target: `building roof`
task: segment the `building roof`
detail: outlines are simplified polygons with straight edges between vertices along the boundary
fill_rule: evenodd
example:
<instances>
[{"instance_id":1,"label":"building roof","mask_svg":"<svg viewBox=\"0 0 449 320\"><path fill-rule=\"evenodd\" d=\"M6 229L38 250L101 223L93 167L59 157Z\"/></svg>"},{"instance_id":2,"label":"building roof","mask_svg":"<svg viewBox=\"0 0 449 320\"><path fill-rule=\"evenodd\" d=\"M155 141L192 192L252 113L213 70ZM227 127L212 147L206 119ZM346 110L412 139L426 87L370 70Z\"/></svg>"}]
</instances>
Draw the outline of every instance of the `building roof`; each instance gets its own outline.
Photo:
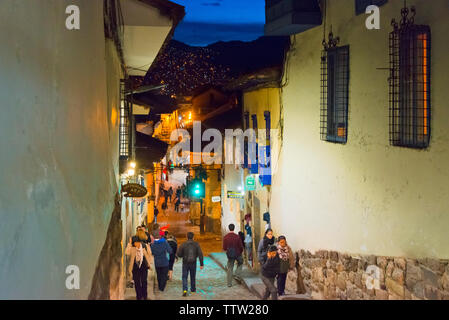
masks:
<instances>
[{"instance_id":1,"label":"building roof","mask_svg":"<svg viewBox=\"0 0 449 320\"><path fill-rule=\"evenodd\" d=\"M162 14L170 16L173 22L173 25L171 30L167 36L164 43L158 53L152 64L148 69L147 74L152 71L162 58L163 54L170 42L174 34L176 28L181 21L185 16L185 7L177 4L173 2L166 0L138 0L155 7L159 9Z\"/></svg>"},{"instance_id":2,"label":"building roof","mask_svg":"<svg viewBox=\"0 0 449 320\"><path fill-rule=\"evenodd\" d=\"M159 9L162 15L169 16L173 22L174 23L173 27L175 28L182 19L184 18L185 14L185 10L184 6L175 3L167 0L138 0L140 1L147 4L157 8Z\"/></svg>"},{"instance_id":3,"label":"building roof","mask_svg":"<svg viewBox=\"0 0 449 320\"><path fill-rule=\"evenodd\" d=\"M280 85L282 74L282 69L281 65L276 67L265 68L249 73L245 74L227 84L225 88L227 90L232 90L245 91L252 90L260 88L273 87L280 87Z\"/></svg>"},{"instance_id":4,"label":"building roof","mask_svg":"<svg viewBox=\"0 0 449 320\"><path fill-rule=\"evenodd\" d=\"M224 94L221 88L215 85L211 84L207 84L197 87L192 93L192 98L194 98L210 90L215 90L219 92Z\"/></svg>"},{"instance_id":5,"label":"building roof","mask_svg":"<svg viewBox=\"0 0 449 320\"><path fill-rule=\"evenodd\" d=\"M138 162L140 167L145 169L149 169L153 168L153 163L158 162L165 156L168 148L168 144L160 140L139 132L136 132L135 152L136 158Z\"/></svg>"},{"instance_id":6,"label":"building roof","mask_svg":"<svg viewBox=\"0 0 449 320\"><path fill-rule=\"evenodd\" d=\"M158 94L151 92L146 92L133 95L133 103L146 107L150 107L150 114L158 114L171 113L178 109L176 100L170 97L163 95Z\"/></svg>"}]
</instances>

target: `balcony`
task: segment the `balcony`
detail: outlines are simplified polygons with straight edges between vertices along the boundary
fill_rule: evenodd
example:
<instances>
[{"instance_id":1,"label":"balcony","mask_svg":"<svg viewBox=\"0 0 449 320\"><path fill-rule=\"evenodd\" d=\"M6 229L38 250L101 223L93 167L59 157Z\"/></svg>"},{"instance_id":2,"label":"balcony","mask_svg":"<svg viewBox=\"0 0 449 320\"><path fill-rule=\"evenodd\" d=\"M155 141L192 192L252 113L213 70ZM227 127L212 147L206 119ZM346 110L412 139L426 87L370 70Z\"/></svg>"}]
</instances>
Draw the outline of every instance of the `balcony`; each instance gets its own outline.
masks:
<instances>
[{"instance_id":1,"label":"balcony","mask_svg":"<svg viewBox=\"0 0 449 320\"><path fill-rule=\"evenodd\" d=\"M128 74L132 76L144 76L164 45L174 32L174 29L184 15L184 8L176 4L166 0L120 0L123 18L124 29L123 42L124 58Z\"/></svg>"},{"instance_id":2,"label":"balcony","mask_svg":"<svg viewBox=\"0 0 449 320\"><path fill-rule=\"evenodd\" d=\"M266 0L266 13L265 36L287 36L303 32L311 28L321 25L322 21L322 16L318 0Z\"/></svg>"}]
</instances>

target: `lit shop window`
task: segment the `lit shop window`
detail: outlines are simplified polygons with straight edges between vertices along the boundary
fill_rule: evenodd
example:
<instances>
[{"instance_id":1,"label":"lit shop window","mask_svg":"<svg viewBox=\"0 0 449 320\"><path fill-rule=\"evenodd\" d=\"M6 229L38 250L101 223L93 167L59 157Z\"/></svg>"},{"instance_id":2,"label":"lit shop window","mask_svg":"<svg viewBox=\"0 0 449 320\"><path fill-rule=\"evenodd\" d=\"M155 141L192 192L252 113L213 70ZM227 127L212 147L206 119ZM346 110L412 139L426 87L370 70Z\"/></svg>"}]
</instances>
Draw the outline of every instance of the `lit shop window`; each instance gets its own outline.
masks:
<instances>
[{"instance_id":1,"label":"lit shop window","mask_svg":"<svg viewBox=\"0 0 449 320\"><path fill-rule=\"evenodd\" d=\"M415 9L402 8L402 19L400 23L394 23L394 30L390 34L390 140L391 145L414 148L424 148L428 147L430 140L431 99L430 94L431 81L430 71L431 43L431 32L429 26L414 24L414 17L408 18L409 12L415 14Z\"/></svg>"}]
</instances>

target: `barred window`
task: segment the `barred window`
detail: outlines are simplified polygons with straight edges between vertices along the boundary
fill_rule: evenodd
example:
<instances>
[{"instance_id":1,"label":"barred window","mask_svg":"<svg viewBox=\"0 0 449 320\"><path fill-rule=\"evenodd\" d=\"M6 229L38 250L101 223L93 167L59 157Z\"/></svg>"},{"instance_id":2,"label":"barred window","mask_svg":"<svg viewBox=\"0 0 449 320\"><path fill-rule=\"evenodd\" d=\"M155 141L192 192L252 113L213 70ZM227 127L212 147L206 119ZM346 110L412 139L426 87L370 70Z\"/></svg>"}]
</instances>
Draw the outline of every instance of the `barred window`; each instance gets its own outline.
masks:
<instances>
[{"instance_id":1,"label":"barred window","mask_svg":"<svg viewBox=\"0 0 449 320\"><path fill-rule=\"evenodd\" d=\"M120 114L119 135L119 153L120 159L124 160L128 160L130 156L130 150L131 135L130 127L131 129L130 120L130 107L129 103L126 98L125 93L126 88L125 81L121 80L120 88L121 88Z\"/></svg>"},{"instance_id":2,"label":"barred window","mask_svg":"<svg viewBox=\"0 0 449 320\"><path fill-rule=\"evenodd\" d=\"M390 35L390 145L414 148L425 148L429 146L431 125L430 73L431 39L430 27L423 25L414 25L413 18L407 20L408 10L403 15L403 20L400 25L394 23L394 30Z\"/></svg>"},{"instance_id":3,"label":"barred window","mask_svg":"<svg viewBox=\"0 0 449 320\"><path fill-rule=\"evenodd\" d=\"M327 48L323 51L321 59L321 140L337 143L347 143L348 113L348 99L349 77L349 46L343 46L341 47L333 47Z\"/></svg>"}]
</instances>

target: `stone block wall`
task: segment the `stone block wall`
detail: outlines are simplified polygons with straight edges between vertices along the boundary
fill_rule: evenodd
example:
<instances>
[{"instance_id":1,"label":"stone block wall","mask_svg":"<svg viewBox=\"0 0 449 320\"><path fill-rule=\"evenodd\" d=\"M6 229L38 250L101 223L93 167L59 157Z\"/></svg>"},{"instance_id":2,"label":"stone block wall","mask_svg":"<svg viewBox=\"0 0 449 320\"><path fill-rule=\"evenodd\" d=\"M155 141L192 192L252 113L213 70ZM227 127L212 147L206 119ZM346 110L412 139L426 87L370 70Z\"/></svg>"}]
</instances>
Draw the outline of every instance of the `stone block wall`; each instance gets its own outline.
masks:
<instances>
[{"instance_id":1,"label":"stone block wall","mask_svg":"<svg viewBox=\"0 0 449 320\"><path fill-rule=\"evenodd\" d=\"M399 299L412 300L449 300L449 261L434 259L413 259L377 256L358 256L331 251L320 250L313 254L309 251L301 250L297 252L300 269L306 291L315 299L369 300L395 300ZM367 278L370 282L370 277L366 270L369 265L377 266L380 272L378 289L367 289ZM295 291L296 279L293 274L288 282L289 291Z\"/></svg>"}]
</instances>

